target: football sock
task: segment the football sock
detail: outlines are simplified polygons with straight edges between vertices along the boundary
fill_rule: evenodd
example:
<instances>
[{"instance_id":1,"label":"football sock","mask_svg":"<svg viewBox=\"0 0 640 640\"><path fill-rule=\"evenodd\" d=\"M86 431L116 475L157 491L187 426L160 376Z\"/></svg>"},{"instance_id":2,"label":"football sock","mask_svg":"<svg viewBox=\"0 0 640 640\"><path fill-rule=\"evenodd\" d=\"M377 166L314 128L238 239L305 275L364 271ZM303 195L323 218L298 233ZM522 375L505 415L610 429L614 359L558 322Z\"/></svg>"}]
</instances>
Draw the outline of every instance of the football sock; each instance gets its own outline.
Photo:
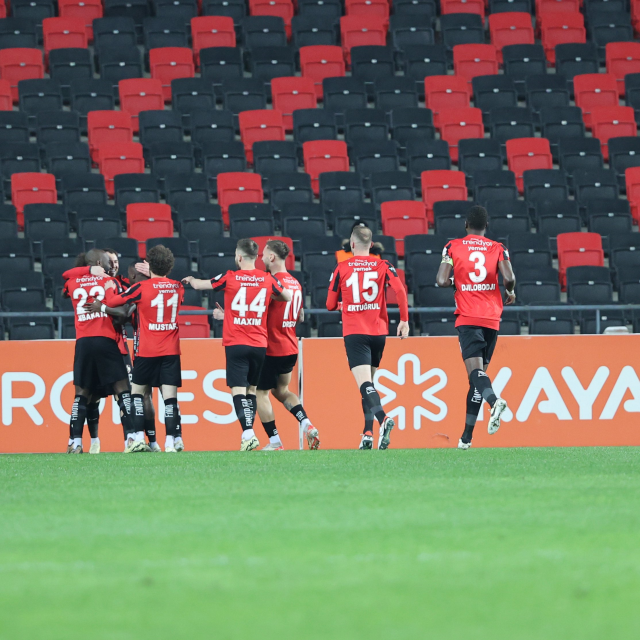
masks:
<instances>
[{"instance_id":1,"label":"football sock","mask_svg":"<svg viewBox=\"0 0 640 640\"><path fill-rule=\"evenodd\" d=\"M99 403L95 402L87 405L86 419L90 436L92 440L98 438L99 409Z\"/></svg>"},{"instance_id":2,"label":"football sock","mask_svg":"<svg viewBox=\"0 0 640 640\"><path fill-rule=\"evenodd\" d=\"M307 415L302 405L303 404L298 404L290 409L290 413L297 419L299 423L303 423L305 420L308 421ZM306 426L304 423L302 426Z\"/></svg>"},{"instance_id":3,"label":"football sock","mask_svg":"<svg viewBox=\"0 0 640 640\"><path fill-rule=\"evenodd\" d=\"M74 438L73 441L74 448L77 447L81 447L82 445L82 439L81 437L79 438Z\"/></svg>"},{"instance_id":4,"label":"football sock","mask_svg":"<svg viewBox=\"0 0 640 640\"><path fill-rule=\"evenodd\" d=\"M170 398L165 401L165 422L167 434L176 437L181 437L181 420L178 403L176 398Z\"/></svg>"},{"instance_id":5,"label":"football sock","mask_svg":"<svg viewBox=\"0 0 640 640\"><path fill-rule=\"evenodd\" d=\"M263 422L263 426L266 433L269 438L276 437L279 439L275 420L267 422Z\"/></svg>"},{"instance_id":6,"label":"football sock","mask_svg":"<svg viewBox=\"0 0 640 640\"><path fill-rule=\"evenodd\" d=\"M81 395L77 395L74 400L71 415L71 425L75 446L78 446L77 439L80 439L80 445L87 412L87 398Z\"/></svg>"},{"instance_id":7,"label":"football sock","mask_svg":"<svg viewBox=\"0 0 640 640\"><path fill-rule=\"evenodd\" d=\"M252 409L249 401L244 394L233 395L233 401L236 414L243 430L243 431L252 430L253 424Z\"/></svg>"},{"instance_id":8,"label":"football sock","mask_svg":"<svg viewBox=\"0 0 640 640\"><path fill-rule=\"evenodd\" d=\"M246 398L250 405L252 414L251 421L251 425L253 426L255 419L255 418L257 411L257 398L255 394L247 394Z\"/></svg>"},{"instance_id":9,"label":"football sock","mask_svg":"<svg viewBox=\"0 0 640 640\"><path fill-rule=\"evenodd\" d=\"M473 385L470 385L467 396L466 405L466 409L465 428L461 439L465 443L471 443L473 432L482 403L483 400L481 395Z\"/></svg>"},{"instance_id":10,"label":"football sock","mask_svg":"<svg viewBox=\"0 0 640 640\"><path fill-rule=\"evenodd\" d=\"M271 444L282 444L280 439L279 435L276 435L269 438Z\"/></svg>"},{"instance_id":11,"label":"football sock","mask_svg":"<svg viewBox=\"0 0 640 640\"><path fill-rule=\"evenodd\" d=\"M126 410L123 399L119 396L116 396L116 401L120 409L121 415L121 422L125 441L125 443L127 439L128 427L130 421L126 414Z\"/></svg>"},{"instance_id":12,"label":"football sock","mask_svg":"<svg viewBox=\"0 0 640 640\"><path fill-rule=\"evenodd\" d=\"M144 431L144 411L143 396L140 394L135 394L130 396L128 420L128 424L126 428L126 435L135 437L135 432ZM126 399L123 397L123 402L126 408ZM123 416L123 424L125 424L125 416Z\"/></svg>"},{"instance_id":13,"label":"football sock","mask_svg":"<svg viewBox=\"0 0 640 640\"><path fill-rule=\"evenodd\" d=\"M242 440L249 440L255 436L255 432L251 427L250 429L244 430L242 434Z\"/></svg>"},{"instance_id":14,"label":"football sock","mask_svg":"<svg viewBox=\"0 0 640 640\"><path fill-rule=\"evenodd\" d=\"M165 449L168 447L173 447L174 445L174 437L169 435L167 435L165 441Z\"/></svg>"},{"instance_id":15,"label":"football sock","mask_svg":"<svg viewBox=\"0 0 640 640\"><path fill-rule=\"evenodd\" d=\"M374 417L373 413L369 410L363 398L362 403L362 407L364 415L365 420L365 424L364 428L363 433L368 432L366 431L372 432L373 429Z\"/></svg>"},{"instance_id":16,"label":"football sock","mask_svg":"<svg viewBox=\"0 0 640 640\"><path fill-rule=\"evenodd\" d=\"M157 441L155 427L155 420L151 418L145 418L144 425L144 429L148 439L150 443Z\"/></svg>"},{"instance_id":17,"label":"football sock","mask_svg":"<svg viewBox=\"0 0 640 640\"><path fill-rule=\"evenodd\" d=\"M485 372L479 369L474 369L469 376L470 384L474 386L479 392L484 400L492 407L496 403L497 398L492 388L490 379Z\"/></svg>"},{"instance_id":18,"label":"football sock","mask_svg":"<svg viewBox=\"0 0 640 640\"><path fill-rule=\"evenodd\" d=\"M97 437L92 437L91 439L91 443L92 445L100 442L99 438Z\"/></svg>"},{"instance_id":19,"label":"football sock","mask_svg":"<svg viewBox=\"0 0 640 640\"><path fill-rule=\"evenodd\" d=\"M364 407L365 405L369 412L374 415L380 424L382 425L385 417L385 413L381 405L381 401L379 395L375 389L374 385L370 382L366 382L361 385L360 390Z\"/></svg>"}]
</instances>

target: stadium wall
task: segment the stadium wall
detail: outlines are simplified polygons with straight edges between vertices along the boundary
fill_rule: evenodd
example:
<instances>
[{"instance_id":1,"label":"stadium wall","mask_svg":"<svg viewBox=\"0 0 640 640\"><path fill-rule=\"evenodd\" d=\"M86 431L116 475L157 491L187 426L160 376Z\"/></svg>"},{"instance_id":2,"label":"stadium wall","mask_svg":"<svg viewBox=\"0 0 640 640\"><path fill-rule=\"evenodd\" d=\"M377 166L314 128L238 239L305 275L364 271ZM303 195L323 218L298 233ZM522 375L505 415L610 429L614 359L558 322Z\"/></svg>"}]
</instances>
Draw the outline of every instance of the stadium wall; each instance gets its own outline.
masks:
<instances>
[{"instance_id":1,"label":"stadium wall","mask_svg":"<svg viewBox=\"0 0 640 640\"><path fill-rule=\"evenodd\" d=\"M511 406L497 435L488 436L485 429L488 413L485 406L476 429L473 447L640 445L640 335L616 336L507 336L500 338L489 370L496 390ZM467 382L456 337L428 338L390 339L375 382L387 411L396 418L397 427L392 436L392 448L455 447L464 423ZM0 452L61 452L66 447L69 413L73 398L72 371L74 340L0 342L1 402ZM226 384L224 353L220 339L183 340L183 386L179 395L185 443L189 450L237 450L240 432ZM302 339L300 372L293 386L300 382L306 411L321 432L322 448L356 448L363 423L359 393L349 371L341 339ZM121 451L123 441L117 408L110 398L103 403L99 432L103 451ZM287 450L299 448L297 422L275 401L277 424ZM163 440L162 411L158 411L159 434ZM260 424L255 432L266 443Z\"/></svg>"}]
</instances>

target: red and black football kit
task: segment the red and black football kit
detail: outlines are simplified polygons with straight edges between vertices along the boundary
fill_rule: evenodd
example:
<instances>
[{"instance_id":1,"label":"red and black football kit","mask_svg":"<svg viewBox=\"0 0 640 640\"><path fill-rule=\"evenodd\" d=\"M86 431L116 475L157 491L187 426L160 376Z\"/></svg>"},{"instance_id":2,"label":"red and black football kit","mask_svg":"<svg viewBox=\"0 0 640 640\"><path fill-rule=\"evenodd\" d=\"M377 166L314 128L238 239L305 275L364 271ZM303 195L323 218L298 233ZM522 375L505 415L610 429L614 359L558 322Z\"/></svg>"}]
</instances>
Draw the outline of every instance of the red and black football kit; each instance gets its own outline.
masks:
<instances>
[{"instance_id":1,"label":"red and black football kit","mask_svg":"<svg viewBox=\"0 0 640 640\"><path fill-rule=\"evenodd\" d=\"M510 258L507 249L500 243L479 235L469 235L450 241L443 250L443 261L452 264L455 289L456 314L456 322L463 359L482 357L485 364L489 363L496 345L503 307L502 298L498 283L499 263Z\"/></svg>"},{"instance_id":2,"label":"red and black football kit","mask_svg":"<svg viewBox=\"0 0 640 640\"><path fill-rule=\"evenodd\" d=\"M401 321L408 321L408 303L406 291L392 263L374 256L356 256L339 263L331 276L326 306L328 310L336 310L342 300L342 321L346 352L350 368L362 365L379 366L383 354L388 328L388 316L386 304L385 289L387 285L392 287L397 296Z\"/></svg>"},{"instance_id":3,"label":"red and black football kit","mask_svg":"<svg viewBox=\"0 0 640 640\"><path fill-rule=\"evenodd\" d=\"M267 312L272 302L271 295L278 296L284 291L281 283L269 273L258 269L248 270L228 271L213 278L211 282L214 291L224 291L223 345L225 349L226 357L227 385L231 387L248 387L257 385L267 349L268 339Z\"/></svg>"},{"instance_id":4,"label":"red and black football kit","mask_svg":"<svg viewBox=\"0 0 640 640\"><path fill-rule=\"evenodd\" d=\"M133 371L133 384L156 387L164 385L181 386L180 346L177 316L184 296L184 288L181 283L167 278L153 278L135 284L119 295L108 289L105 302L112 307L128 304L136 304L136 342L137 348Z\"/></svg>"},{"instance_id":5,"label":"red and black football kit","mask_svg":"<svg viewBox=\"0 0 640 640\"><path fill-rule=\"evenodd\" d=\"M261 390L270 390L276 388L279 376L293 372L298 356L298 341L296 331L296 327L303 304L303 292L299 281L287 272L280 272L272 275L283 287L291 292L292 300L288 302L272 300L269 306L267 317L268 345L257 388Z\"/></svg>"}]
</instances>

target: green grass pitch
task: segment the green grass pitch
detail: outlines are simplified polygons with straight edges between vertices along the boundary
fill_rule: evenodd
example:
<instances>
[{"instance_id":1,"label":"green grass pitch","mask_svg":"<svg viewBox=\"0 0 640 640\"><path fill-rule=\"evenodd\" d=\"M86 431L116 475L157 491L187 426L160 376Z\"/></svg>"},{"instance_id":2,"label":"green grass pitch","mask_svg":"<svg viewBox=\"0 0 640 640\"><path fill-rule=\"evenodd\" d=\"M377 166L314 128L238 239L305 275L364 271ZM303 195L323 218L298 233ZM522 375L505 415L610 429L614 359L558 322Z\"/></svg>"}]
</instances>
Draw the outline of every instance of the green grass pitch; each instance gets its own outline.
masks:
<instances>
[{"instance_id":1,"label":"green grass pitch","mask_svg":"<svg viewBox=\"0 0 640 640\"><path fill-rule=\"evenodd\" d=\"M34 455L0 456L0 638L10 640L57 640L306 639L567 640L625 640L640 636L640 466L637 448L584 448L578 449L391 450L387 452L332 451L268 453L206 453L80 456Z\"/></svg>"}]
</instances>

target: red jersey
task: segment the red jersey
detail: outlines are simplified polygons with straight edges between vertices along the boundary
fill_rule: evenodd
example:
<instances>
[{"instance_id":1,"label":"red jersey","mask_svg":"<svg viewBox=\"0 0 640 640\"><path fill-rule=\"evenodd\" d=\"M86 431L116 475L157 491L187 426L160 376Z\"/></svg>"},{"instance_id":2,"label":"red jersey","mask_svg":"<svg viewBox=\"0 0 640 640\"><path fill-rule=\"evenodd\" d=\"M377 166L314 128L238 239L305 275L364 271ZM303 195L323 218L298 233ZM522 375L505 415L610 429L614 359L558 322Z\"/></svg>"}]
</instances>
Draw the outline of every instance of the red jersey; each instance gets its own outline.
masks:
<instances>
[{"instance_id":1,"label":"red jersey","mask_svg":"<svg viewBox=\"0 0 640 640\"><path fill-rule=\"evenodd\" d=\"M268 338L267 325L267 311L270 305L272 295L281 295L283 288L279 281L269 273L258 269L248 270L228 271L213 278L211 282L214 291L224 290L225 311L223 325L223 346L239 345L261 347L266 347Z\"/></svg>"},{"instance_id":2,"label":"red jersey","mask_svg":"<svg viewBox=\"0 0 640 640\"><path fill-rule=\"evenodd\" d=\"M90 267L80 267L66 272L62 275L73 274L65 281L63 293L71 298L75 314L75 320L76 338L91 337L107 337L117 341L118 333L115 328L111 317L102 312L92 313L84 307L95 300L102 301L105 297L105 286L108 281L113 280L110 276L95 276L90 274Z\"/></svg>"},{"instance_id":3,"label":"red jersey","mask_svg":"<svg viewBox=\"0 0 640 640\"><path fill-rule=\"evenodd\" d=\"M456 319L456 326L465 325L474 325L499 330L503 306L502 298L498 283L498 262L510 259L507 249L500 243L479 235L468 235L462 238L451 240L443 249L443 261L452 261L455 287Z\"/></svg>"},{"instance_id":4,"label":"red jersey","mask_svg":"<svg viewBox=\"0 0 640 640\"><path fill-rule=\"evenodd\" d=\"M111 290L107 291L106 300L107 304L112 307L134 303L136 307L137 323L136 331L137 335L137 356L144 357L155 357L167 355L180 355L179 332L177 318L184 296L184 288L181 283L167 278L160 277L143 281L135 284L122 294L116 294Z\"/></svg>"},{"instance_id":5,"label":"red jersey","mask_svg":"<svg viewBox=\"0 0 640 640\"><path fill-rule=\"evenodd\" d=\"M331 276L327 301L327 310L334 310L338 308L338 303L342 299L343 336L355 334L374 335L388 335L388 317L386 305L385 288L388 283L397 295L401 321L408 321L408 304L406 291L395 269L391 263L376 256L356 256L339 263Z\"/></svg>"},{"instance_id":6,"label":"red jersey","mask_svg":"<svg viewBox=\"0 0 640 640\"><path fill-rule=\"evenodd\" d=\"M296 333L296 326L303 304L303 294L301 285L292 275L286 272L281 272L272 275L279 281L283 288L291 291L293 297L290 302L272 300L269 306L267 317L267 329L268 333L267 356L286 356L298 353L298 341Z\"/></svg>"}]
</instances>

